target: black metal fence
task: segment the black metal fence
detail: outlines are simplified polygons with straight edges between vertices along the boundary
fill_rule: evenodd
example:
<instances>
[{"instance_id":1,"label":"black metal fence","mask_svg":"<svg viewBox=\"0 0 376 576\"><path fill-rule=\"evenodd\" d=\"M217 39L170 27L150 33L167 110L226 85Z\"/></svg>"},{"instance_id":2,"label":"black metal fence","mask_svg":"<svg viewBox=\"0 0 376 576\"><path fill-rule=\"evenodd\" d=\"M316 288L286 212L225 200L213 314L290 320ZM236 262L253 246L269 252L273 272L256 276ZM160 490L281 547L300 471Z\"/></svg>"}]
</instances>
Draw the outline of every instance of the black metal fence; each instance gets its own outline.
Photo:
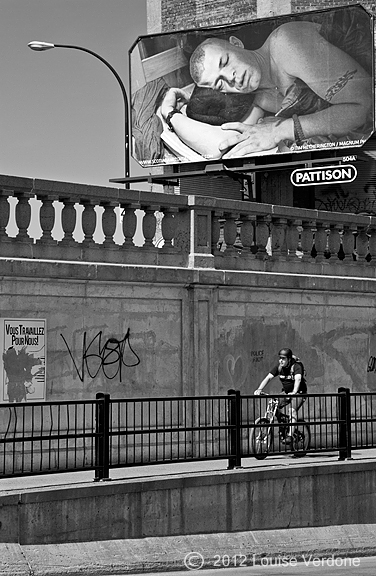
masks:
<instances>
[{"instance_id":1,"label":"black metal fence","mask_svg":"<svg viewBox=\"0 0 376 576\"><path fill-rule=\"evenodd\" d=\"M264 416L269 396L246 396L232 390L227 395L213 396L161 398L112 399L107 394L97 394L96 400L57 402L0 404L0 478L14 476L71 471L95 470L95 480L107 479L111 468L194 461L227 459L229 469L240 466L243 458L254 456L254 445L250 439L259 427L257 419ZM296 448L299 456L309 452L338 452L340 459L350 458L352 449L376 448L376 393L354 394L344 387L335 394L310 394L299 411L299 418L308 423L310 440L309 447ZM281 425L276 419L271 426L273 440L267 450L267 455L283 454L292 450L288 445L281 443L279 433Z\"/></svg>"}]
</instances>

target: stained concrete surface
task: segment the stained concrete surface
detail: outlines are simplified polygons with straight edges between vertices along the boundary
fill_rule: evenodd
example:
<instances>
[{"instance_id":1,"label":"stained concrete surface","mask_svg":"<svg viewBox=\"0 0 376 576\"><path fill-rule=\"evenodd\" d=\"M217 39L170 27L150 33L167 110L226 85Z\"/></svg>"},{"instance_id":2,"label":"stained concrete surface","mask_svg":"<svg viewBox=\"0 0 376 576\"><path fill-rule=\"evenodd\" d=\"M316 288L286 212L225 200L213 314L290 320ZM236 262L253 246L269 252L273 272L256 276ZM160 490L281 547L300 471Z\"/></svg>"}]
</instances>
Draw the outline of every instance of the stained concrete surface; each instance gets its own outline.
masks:
<instances>
[{"instance_id":1,"label":"stained concrete surface","mask_svg":"<svg viewBox=\"0 0 376 576\"><path fill-rule=\"evenodd\" d=\"M376 554L376 524L349 524L342 526L309 527L274 530L258 530L242 532L190 535L133 539L35 545L21 545L17 543L0 543L0 576L99 576L179 570L196 572L200 569L220 567L229 561L232 566L238 565L249 566L260 563L263 558L295 557L300 561L310 555L315 558L324 557L334 554L338 557L370 556ZM5 479L0 480L0 495L15 495L20 492L39 491L47 487L92 484L93 472L74 473ZM122 478L154 478L193 473L222 471L227 468L227 461L216 461L111 470L111 477L118 481ZM243 468L279 468L296 466L296 461L289 458L271 457L264 461L244 459ZM326 454L317 454L301 459L298 466L334 464L338 459L338 453ZM376 450L354 451L352 461L367 462L376 460Z\"/></svg>"}]
</instances>

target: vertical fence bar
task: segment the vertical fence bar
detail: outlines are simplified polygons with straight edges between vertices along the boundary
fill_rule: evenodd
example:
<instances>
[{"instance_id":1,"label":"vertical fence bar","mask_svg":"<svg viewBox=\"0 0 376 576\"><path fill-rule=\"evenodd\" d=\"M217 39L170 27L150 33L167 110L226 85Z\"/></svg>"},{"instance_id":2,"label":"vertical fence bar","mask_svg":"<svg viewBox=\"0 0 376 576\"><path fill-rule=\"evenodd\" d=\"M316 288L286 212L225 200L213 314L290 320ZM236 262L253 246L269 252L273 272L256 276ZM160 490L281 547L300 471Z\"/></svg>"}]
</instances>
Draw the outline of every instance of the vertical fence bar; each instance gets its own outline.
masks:
<instances>
[{"instance_id":1,"label":"vertical fence bar","mask_svg":"<svg viewBox=\"0 0 376 576\"><path fill-rule=\"evenodd\" d=\"M232 469L241 467L241 404L240 391L231 390L228 391L228 421L229 429L228 431L230 452L231 456L228 460L228 465L227 469Z\"/></svg>"},{"instance_id":2,"label":"vertical fence bar","mask_svg":"<svg viewBox=\"0 0 376 576\"><path fill-rule=\"evenodd\" d=\"M95 443L96 447L95 454L95 476L94 481L109 480L109 416L110 394L98 393L96 395L97 402L96 405L96 432Z\"/></svg>"},{"instance_id":3,"label":"vertical fence bar","mask_svg":"<svg viewBox=\"0 0 376 576\"><path fill-rule=\"evenodd\" d=\"M350 389L342 387L337 389L339 394L338 403L338 410L339 430L339 460L351 459L351 417L350 394Z\"/></svg>"}]
</instances>

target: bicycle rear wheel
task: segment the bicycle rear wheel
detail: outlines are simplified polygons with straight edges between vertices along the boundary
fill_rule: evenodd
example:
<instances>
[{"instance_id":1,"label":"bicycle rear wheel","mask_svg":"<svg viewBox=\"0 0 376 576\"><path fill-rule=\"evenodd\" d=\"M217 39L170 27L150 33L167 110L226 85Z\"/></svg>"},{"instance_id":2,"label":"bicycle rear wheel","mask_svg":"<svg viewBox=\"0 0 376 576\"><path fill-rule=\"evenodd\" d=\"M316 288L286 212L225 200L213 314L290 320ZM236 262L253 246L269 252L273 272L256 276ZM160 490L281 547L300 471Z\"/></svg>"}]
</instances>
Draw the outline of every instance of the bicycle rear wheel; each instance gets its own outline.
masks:
<instances>
[{"instance_id":1,"label":"bicycle rear wheel","mask_svg":"<svg viewBox=\"0 0 376 576\"><path fill-rule=\"evenodd\" d=\"M305 456L310 446L310 442L311 438L309 426L307 424L304 420L297 420L296 427L293 436L293 440L292 449L296 457Z\"/></svg>"},{"instance_id":2,"label":"bicycle rear wheel","mask_svg":"<svg viewBox=\"0 0 376 576\"><path fill-rule=\"evenodd\" d=\"M255 422L255 427L251 429L250 436L250 444L252 452L256 459L262 459L266 458L270 450L271 445L272 441L272 431L269 420L265 418L258 418Z\"/></svg>"}]
</instances>

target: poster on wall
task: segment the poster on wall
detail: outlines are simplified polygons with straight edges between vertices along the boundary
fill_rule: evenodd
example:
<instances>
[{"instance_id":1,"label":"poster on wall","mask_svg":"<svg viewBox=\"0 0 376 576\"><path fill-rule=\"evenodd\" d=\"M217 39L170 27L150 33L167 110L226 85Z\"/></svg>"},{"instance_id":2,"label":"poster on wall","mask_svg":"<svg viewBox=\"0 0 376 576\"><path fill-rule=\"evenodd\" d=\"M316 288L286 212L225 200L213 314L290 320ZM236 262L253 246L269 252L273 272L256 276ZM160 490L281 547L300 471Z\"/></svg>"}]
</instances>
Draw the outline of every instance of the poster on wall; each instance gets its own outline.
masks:
<instances>
[{"instance_id":1,"label":"poster on wall","mask_svg":"<svg viewBox=\"0 0 376 576\"><path fill-rule=\"evenodd\" d=\"M132 155L144 167L290 153L360 147L370 138L374 129L374 65L373 17L360 4L345 7L250 21L233 25L174 32L140 37L130 50L130 63Z\"/></svg>"},{"instance_id":2,"label":"poster on wall","mask_svg":"<svg viewBox=\"0 0 376 576\"><path fill-rule=\"evenodd\" d=\"M39 401L46 399L46 319L1 319L1 330L1 355L0 378L1 389L0 402L16 402Z\"/></svg>"}]
</instances>

